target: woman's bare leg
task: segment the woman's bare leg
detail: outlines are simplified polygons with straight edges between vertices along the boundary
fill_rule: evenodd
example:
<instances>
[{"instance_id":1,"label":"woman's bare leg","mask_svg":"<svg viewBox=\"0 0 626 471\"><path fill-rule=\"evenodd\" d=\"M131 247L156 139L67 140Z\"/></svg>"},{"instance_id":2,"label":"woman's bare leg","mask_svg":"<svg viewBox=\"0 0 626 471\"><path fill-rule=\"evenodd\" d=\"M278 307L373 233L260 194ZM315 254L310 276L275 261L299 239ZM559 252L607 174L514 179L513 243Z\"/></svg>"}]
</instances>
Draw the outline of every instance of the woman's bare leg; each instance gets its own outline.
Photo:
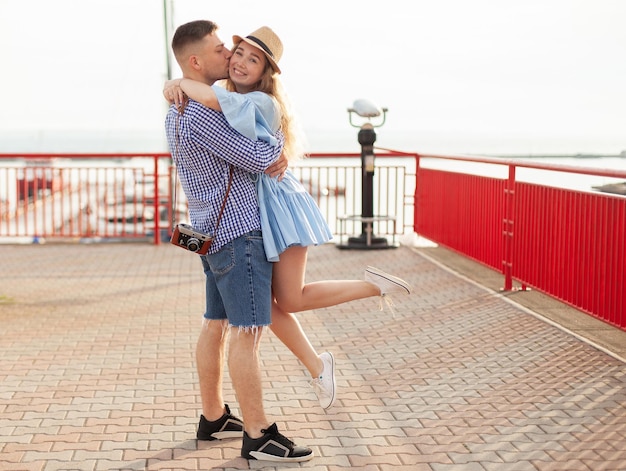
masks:
<instances>
[{"instance_id":1,"label":"woman's bare leg","mask_svg":"<svg viewBox=\"0 0 626 471\"><path fill-rule=\"evenodd\" d=\"M272 323L270 327L275 334L307 368L311 376L311 382L320 404L323 409L327 409L334 404L337 393L335 374L335 363L333 355L328 351L318 355L302 329L295 315L285 312L274 301L272 309Z\"/></svg>"},{"instance_id":2,"label":"woman's bare leg","mask_svg":"<svg viewBox=\"0 0 626 471\"><path fill-rule=\"evenodd\" d=\"M303 330L296 316L283 310L275 303L272 305L272 324L269 326L272 331L285 346L300 360L310 373L312 378L316 378L322 373L323 367L323 363Z\"/></svg>"},{"instance_id":3,"label":"woman's bare leg","mask_svg":"<svg viewBox=\"0 0 626 471\"><path fill-rule=\"evenodd\" d=\"M380 289L375 285L365 280L327 280L305 284L305 277L307 258L307 247L293 246L284 251L280 256L280 261L274 264L272 285L274 296L280 308L287 312L297 312L328 307L355 300L380 295Z\"/></svg>"},{"instance_id":4,"label":"woman's bare leg","mask_svg":"<svg viewBox=\"0 0 626 471\"><path fill-rule=\"evenodd\" d=\"M328 351L318 355L292 312L296 312L327 307L363 298L383 295L389 288L376 277L389 280L395 278L373 267L367 267L366 274L372 281L360 280L328 280L305 284L307 257L307 247L294 246L289 248L280 255L280 262L274 262L272 288L274 298L271 329L275 334L306 367L313 378L312 382L321 406L326 409L332 406L336 397L335 363L333 355ZM396 278L391 284L399 284L409 293L408 288L404 282Z\"/></svg>"}]
</instances>

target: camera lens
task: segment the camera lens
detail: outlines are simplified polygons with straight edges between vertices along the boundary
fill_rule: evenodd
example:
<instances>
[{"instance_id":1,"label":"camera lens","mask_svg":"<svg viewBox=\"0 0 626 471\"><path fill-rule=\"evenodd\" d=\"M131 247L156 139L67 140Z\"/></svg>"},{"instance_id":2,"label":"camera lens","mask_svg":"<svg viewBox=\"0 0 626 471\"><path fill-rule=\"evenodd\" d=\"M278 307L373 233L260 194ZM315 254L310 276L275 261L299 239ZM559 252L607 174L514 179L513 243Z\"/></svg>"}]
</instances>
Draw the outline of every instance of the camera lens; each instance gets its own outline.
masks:
<instances>
[{"instance_id":1,"label":"camera lens","mask_svg":"<svg viewBox=\"0 0 626 471\"><path fill-rule=\"evenodd\" d=\"M191 237L187 242L187 249L192 252L197 252L200 248L201 245L199 240L196 238Z\"/></svg>"}]
</instances>

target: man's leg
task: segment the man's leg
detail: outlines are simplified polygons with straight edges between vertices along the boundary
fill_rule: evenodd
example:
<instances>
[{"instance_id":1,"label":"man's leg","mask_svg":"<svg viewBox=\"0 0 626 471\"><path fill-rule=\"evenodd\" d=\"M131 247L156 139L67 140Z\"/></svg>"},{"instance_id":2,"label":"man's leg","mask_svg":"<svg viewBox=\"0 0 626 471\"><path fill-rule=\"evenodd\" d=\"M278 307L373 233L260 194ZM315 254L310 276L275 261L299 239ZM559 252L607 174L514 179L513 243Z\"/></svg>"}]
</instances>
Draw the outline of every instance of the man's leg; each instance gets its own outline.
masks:
<instances>
[{"instance_id":1,"label":"man's leg","mask_svg":"<svg viewBox=\"0 0 626 471\"><path fill-rule=\"evenodd\" d=\"M227 321L205 319L202 328L198 341L196 351L196 359L203 414L208 421L214 421L220 418L224 413L224 404L222 386L225 340L227 333Z\"/></svg>"},{"instance_id":2,"label":"man's leg","mask_svg":"<svg viewBox=\"0 0 626 471\"><path fill-rule=\"evenodd\" d=\"M244 428L250 437L257 438L264 434L260 430L268 428L269 423L264 411L259 353L259 345L261 334L261 328L247 329L238 329L233 326L231 334L228 363L230 374L244 420Z\"/></svg>"},{"instance_id":3,"label":"man's leg","mask_svg":"<svg viewBox=\"0 0 626 471\"><path fill-rule=\"evenodd\" d=\"M210 440L243 437L243 422L238 418L232 415L229 408L224 402L222 389L225 345L228 334L228 323L214 278L206 258L201 257L206 277L206 308L202 328L196 348L196 360L203 413L198 424L197 435L198 440Z\"/></svg>"},{"instance_id":4,"label":"man's leg","mask_svg":"<svg viewBox=\"0 0 626 471\"><path fill-rule=\"evenodd\" d=\"M276 424L269 425L264 411L260 368L259 347L262 329L271 323L271 289L272 265L267 261L260 232L255 231L232 241L227 248L209 257L215 278L231 325L229 356L229 371L244 419L244 429L242 448L242 456L249 459L296 462L309 460L314 456L310 448L297 446L279 432Z\"/></svg>"},{"instance_id":5,"label":"man's leg","mask_svg":"<svg viewBox=\"0 0 626 471\"><path fill-rule=\"evenodd\" d=\"M259 353L259 344L263 328L271 323L271 292L272 264L267 261L260 232L256 232L239 237L225 246L217 253L208 256L211 278L217 287L222 305L230 326L228 359L229 371L243 418L245 431L252 437L257 438L263 435L261 429L267 429L270 425L264 411Z\"/></svg>"}]
</instances>

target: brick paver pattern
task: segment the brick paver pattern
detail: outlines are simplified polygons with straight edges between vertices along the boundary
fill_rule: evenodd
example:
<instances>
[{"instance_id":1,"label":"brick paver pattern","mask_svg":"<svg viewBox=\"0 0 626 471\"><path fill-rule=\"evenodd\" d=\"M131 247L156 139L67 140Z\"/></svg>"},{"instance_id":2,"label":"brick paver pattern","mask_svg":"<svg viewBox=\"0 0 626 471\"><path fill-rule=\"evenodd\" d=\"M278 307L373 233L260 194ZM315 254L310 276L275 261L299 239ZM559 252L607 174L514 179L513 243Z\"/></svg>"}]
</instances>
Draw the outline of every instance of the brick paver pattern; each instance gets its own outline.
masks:
<instances>
[{"instance_id":1,"label":"brick paver pattern","mask_svg":"<svg viewBox=\"0 0 626 471\"><path fill-rule=\"evenodd\" d=\"M165 244L50 244L0 247L0 470L194 470L219 469L404 470L431 471L626 470L626 369L624 363L528 313L499 293L491 292L435 264L417 249L407 247L385 250L340 250L333 245L311 248L307 280L361 278L366 265L374 265L405 278L414 288L413 295L393 297L394 308L381 310L378 297L298 314L317 351L332 350L337 362L338 400L326 413L319 406L303 365L268 331L261 346L266 412L292 440L313 448L316 458L304 464L277 465L245 460L239 456L241 441L197 442L194 434L200 411L194 352L204 304L204 280L198 256ZM226 398L234 413L240 411L227 373Z\"/></svg>"}]
</instances>

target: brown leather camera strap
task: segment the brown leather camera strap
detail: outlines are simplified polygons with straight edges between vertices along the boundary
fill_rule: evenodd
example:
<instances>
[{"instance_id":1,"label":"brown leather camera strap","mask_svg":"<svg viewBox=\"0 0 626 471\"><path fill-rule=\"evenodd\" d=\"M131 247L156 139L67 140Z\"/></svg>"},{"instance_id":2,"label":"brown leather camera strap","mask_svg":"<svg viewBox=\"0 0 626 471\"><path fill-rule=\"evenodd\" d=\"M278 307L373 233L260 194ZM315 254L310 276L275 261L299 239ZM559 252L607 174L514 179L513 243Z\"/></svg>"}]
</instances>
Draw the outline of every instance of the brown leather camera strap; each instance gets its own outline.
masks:
<instances>
[{"instance_id":1,"label":"brown leather camera strap","mask_svg":"<svg viewBox=\"0 0 626 471\"><path fill-rule=\"evenodd\" d=\"M216 224L215 230L213 236L216 236L223 213L226 205L228 194L229 194L233 178L233 172L234 174L233 166L229 164L229 178L226 191L220 210Z\"/></svg>"},{"instance_id":2,"label":"brown leather camera strap","mask_svg":"<svg viewBox=\"0 0 626 471\"><path fill-rule=\"evenodd\" d=\"M224 211L231 186L233 178L234 170L232 165L228 163L229 169L229 177L226 190L217 219L215 230L213 236L216 236L217 231ZM174 162L174 168L175 172L174 179L173 204L172 215L172 228L176 227L177 200L178 178L178 172L175 160ZM175 155L179 157L179 142L180 138L179 131L179 122L188 101L185 101L182 106L179 107L176 122L176 130Z\"/></svg>"},{"instance_id":3,"label":"brown leather camera strap","mask_svg":"<svg viewBox=\"0 0 626 471\"><path fill-rule=\"evenodd\" d=\"M176 225L176 217L178 210L177 200L178 190L178 172L176 163L176 159L172 159L174 163L173 194L173 206L171 216L171 221L172 231ZM174 155L177 156L179 155L179 142L180 138L179 131L179 124L180 118L184 112L187 102L185 102L180 106L178 108L178 114L176 119L175 128L176 139L175 144Z\"/></svg>"}]
</instances>

